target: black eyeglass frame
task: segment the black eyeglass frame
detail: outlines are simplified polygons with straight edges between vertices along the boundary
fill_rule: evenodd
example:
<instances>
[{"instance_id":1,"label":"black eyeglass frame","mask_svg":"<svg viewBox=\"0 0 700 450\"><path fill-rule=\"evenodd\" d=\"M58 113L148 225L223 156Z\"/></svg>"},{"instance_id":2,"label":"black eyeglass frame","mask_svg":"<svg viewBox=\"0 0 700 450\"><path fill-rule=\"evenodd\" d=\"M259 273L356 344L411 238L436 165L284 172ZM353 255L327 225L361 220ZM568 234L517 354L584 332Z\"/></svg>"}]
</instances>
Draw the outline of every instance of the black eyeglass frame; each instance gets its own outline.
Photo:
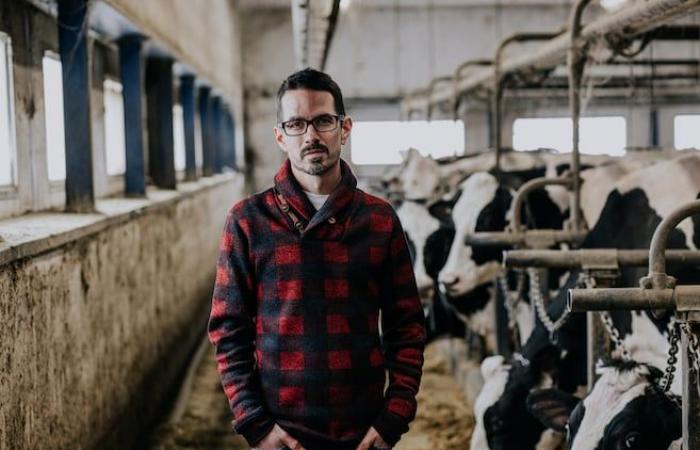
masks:
<instances>
[{"instance_id":1,"label":"black eyeglass frame","mask_svg":"<svg viewBox=\"0 0 700 450\"><path fill-rule=\"evenodd\" d=\"M322 114L309 120L302 118L296 118L283 122L278 122L277 126L289 137L296 137L305 134L308 130L309 125L314 126L314 129L319 133L336 131L341 125L346 116L342 114L338 115L332 114ZM312 122L316 120L321 117L325 117L326 116L334 117L337 121L336 125L333 129L325 130L319 130ZM303 131L297 134L290 134L285 128L285 124L293 121L305 121L305 126Z\"/></svg>"}]
</instances>

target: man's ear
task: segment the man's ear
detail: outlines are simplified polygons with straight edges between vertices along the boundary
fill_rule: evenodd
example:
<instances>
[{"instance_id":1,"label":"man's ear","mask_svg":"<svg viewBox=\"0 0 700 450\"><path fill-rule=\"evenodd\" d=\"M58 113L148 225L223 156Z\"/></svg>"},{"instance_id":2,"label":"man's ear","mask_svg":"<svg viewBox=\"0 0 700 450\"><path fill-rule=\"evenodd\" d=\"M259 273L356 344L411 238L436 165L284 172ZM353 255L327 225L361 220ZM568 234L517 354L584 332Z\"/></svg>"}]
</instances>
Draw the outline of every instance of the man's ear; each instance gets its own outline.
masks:
<instances>
[{"instance_id":1,"label":"man's ear","mask_svg":"<svg viewBox=\"0 0 700 450\"><path fill-rule=\"evenodd\" d=\"M528 410L536 418L546 427L564 433L571 413L580 400L576 397L572 395L556 389L541 389L533 392L529 394L526 401Z\"/></svg>"},{"instance_id":2,"label":"man's ear","mask_svg":"<svg viewBox=\"0 0 700 450\"><path fill-rule=\"evenodd\" d=\"M341 144L343 144L347 143L353 124L352 118L350 116L346 116L343 121L342 123L341 132Z\"/></svg>"},{"instance_id":3,"label":"man's ear","mask_svg":"<svg viewBox=\"0 0 700 450\"><path fill-rule=\"evenodd\" d=\"M277 126L273 127L273 131L275 136L275 140L277 144L282 151L286 153L286 146L284 140L284 136L285 136L282 130L281 131Z\"/></svg>"}]
</instances>

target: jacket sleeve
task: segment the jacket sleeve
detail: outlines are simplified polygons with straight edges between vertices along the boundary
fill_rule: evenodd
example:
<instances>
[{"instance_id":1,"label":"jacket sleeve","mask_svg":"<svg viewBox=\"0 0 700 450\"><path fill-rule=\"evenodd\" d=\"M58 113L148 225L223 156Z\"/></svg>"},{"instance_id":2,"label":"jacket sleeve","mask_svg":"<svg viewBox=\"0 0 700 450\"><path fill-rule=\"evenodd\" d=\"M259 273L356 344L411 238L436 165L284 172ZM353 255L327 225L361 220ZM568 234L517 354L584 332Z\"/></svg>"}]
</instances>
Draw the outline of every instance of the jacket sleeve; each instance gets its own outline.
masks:
<instances>
[{"instance_id":1,"label":"jacket sleeve","mask_svg":"<svg viewBox=\"0 0 700 450\"><path fill-rule=\"evenodd\" d=\"M414 419L416 411L416 398L422 374L423 357L426 335L424 315L417 289L413 268L404 232L397 216L393 213L394 221L390 243L388 262L383 285L381 313L382 335L386 366L389 376L389 383L385 393L385 407L372 424L384 441L393 446L408 429L408 424Z\"/></svg>"},{"instance_id":2,"label":"jacket sleeve","mask_svg":"<svg viewBox=\"0 0 700 450\"><path fill-rule=\"evenodd\" d=\"M240 213L240 202L228 214L220 241L215 282L208 328L209 341L214 345L218 371L233 414L233 426L236 432L244 437L252 447L256 444L274 427L274 421L266 414L261 390L255 367L254 351L255 343L255 295L253 284L251 265L248 255L248 240L241 226L245 220Z\"/></svg>"}]
</instances>

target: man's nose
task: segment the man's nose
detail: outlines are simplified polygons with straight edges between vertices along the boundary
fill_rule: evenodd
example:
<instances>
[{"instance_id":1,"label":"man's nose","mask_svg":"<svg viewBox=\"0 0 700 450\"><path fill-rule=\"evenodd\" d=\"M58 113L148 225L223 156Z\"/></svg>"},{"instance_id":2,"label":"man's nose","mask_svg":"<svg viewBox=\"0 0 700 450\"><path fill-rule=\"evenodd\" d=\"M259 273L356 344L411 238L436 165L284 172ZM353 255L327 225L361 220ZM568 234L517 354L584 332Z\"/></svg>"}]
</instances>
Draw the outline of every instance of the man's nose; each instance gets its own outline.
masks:
<instances>
[{"instance_id":1,"label":"man's nose","mask_svg":"<svg viewBox=\"0 0 700 450\"><path fill-rule=\"evenodd\" d=\"M305 141L309 143L316 142L320 141L320 137L317 130L316 129L313 125L314 124L308 123L307 128L305 135L304 133Z\"/></svg>"}]
</instances>

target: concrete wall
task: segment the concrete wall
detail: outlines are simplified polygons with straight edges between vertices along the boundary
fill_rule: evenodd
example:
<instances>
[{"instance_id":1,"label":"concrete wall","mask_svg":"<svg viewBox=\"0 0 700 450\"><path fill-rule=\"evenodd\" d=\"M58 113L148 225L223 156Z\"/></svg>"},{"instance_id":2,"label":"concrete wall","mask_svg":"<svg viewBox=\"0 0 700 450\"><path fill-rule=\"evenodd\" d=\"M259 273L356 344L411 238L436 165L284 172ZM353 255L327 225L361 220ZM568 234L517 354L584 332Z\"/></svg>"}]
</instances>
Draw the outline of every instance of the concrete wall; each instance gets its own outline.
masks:
<instances>
[{"instance_id":1,"label":"concrete wall","mask_svg":"<svg viewBox=\"0 0 700 450\"><path fill-rule=\"evenodd\" d=\"M97 206L106 216L97 216L95 221L111 221L100 230L74 239L54 249L7 263L0 267L0 386L0 446L3 450L35 450L120 449L135 448L135 441L146 436L186 363L191 349L202 340L215 273L218 243L227 209L241 196L243 181L240 175L221 175L216 178L186 185L188 193L150 192L151 199L167 196L168 200L102 200ZM0 253L12 251L7 246L13 239L12 226L21 227L20 221L0 223L0 234L9 242L0 244ZM57 215L35 219L43 224L68 220L80 220L82 216ZM31 244L39 250L48 238ZM18 236L27 229L26 222L24 228L15 230Z\"/></svg>"}]
</instances>

